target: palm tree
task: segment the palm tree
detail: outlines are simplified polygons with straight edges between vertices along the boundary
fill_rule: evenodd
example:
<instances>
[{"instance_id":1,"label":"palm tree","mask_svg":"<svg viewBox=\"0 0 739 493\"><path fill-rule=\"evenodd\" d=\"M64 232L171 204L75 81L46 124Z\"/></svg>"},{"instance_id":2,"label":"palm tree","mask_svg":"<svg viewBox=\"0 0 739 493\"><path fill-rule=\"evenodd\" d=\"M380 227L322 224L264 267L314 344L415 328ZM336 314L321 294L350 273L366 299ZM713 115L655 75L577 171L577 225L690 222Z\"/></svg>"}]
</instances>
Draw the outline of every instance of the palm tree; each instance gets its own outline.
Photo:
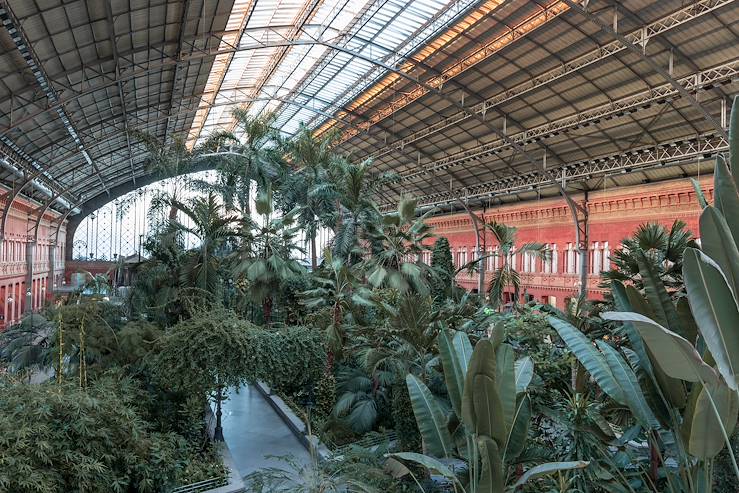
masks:
<instances>
[{"instance_id":1,"label":"palm tree","mask_svg":"<svg viewBox=\"0 0 739 493\"><path fill-rule=\"evenodd\" d=\"M251 224L253 230L242 240L239 250L232 255L233 272L238 277L245 278L252 301L262 304L265 324L269 324L271 320L273 296L283 281L303 273L304 269L292 256L294 252L301 252L300 248L295 244L300 227L295 225L299 209L295 209L278 218L271 218L273 206L271 189L259 193L255 202L255 209L263 218L263 225Z\"/></svg>"},{"instance_id":2,"label":"palm tree","mask_svg":"<svg viewBox=\"0 0 739 493\"><path fill-rule=\"evenodd\" d=\"M224 207L217 199L214 193L210 193L204 197L195 197L185 202L171 200L171 205L191 220L193 226L187 226L175 220L171 224L174 229L181 232L192 234L200 240L200 245L195 250L188 253L182 268L181 277L181 282L184 286L195 287L210 293L218 293L220 286L220 272L221 258L219 251L226 241L234 236L235 232L232 226L239 221L235 215L223 215Z\"/></svg>"},{"instance_id":3,"label":"palm tree","mask_svg":"<svg viewBox=\"0 0 739 493\"><path fill-rule=\"evenodd\" d=\"M302 293L305 299L303 303L310 309L328 308L330 312L329 322L326 328L325 326L329 348L327 369L331 372L335 355L341 355L343 349L345 337L344 319L346 314L351 314L354 310L356 305L372 306L367 288L360 288L360 280L351 267L340 258L334 257L330 250L326 248L323 269L312 279L319 286Z\"/></svg>"},{"instance_id":4,"label":"palm tree","mask_svg":"<svg viewBox=\"0 0 739 493\"><path fill-rule=\"evenodd\" d=\"M238 211L245 219L251 215L252 183L256 184L256 190L262 190L271 186L284 175L285 169L279 136L271 126L274 120L273 114L260 117L251 116L246 107L237 107L231 112L236 122L235 131L243 137L239 138L233 133L222 131L213 133L193 154L196 161L214 160L218 174L216 183L196 181L192 184L198 189L215 191L220 194L227 211Z\"/></svg>"},{"instance_id":5,"label":"palm tree","mask_svg":"<svg viewBox=\"0 0 739 493\"><path fill-rule=\"evenodd\" d=\"M372 198L382 186L396 179L397 173L383 173L378 175L371 173L371 161L356 163L344 161L333 169L333 180L336 184L339 195L339 219L335 232L333 247L334 255L345 259L356 258L356 250L360 241L368 239L367 233L373 226L381 222L382 216Z\"/></svg>"},{"instance_id":6,"label":"palm tree","mask_svg":"<svg viewBox=\"0 0 739 493\"><path fill-rule=\"evenodd\" d=\"M301 207L297 219L311 245L311 266L314 271L317 267L317 255L316 238L319 227L335 227L339 199L340 197L333 176L333 169L342 165L341 159L332 150L339 136L337 132L330 132L322 137L316 137L307 126L301 125L294 138L285 143L285 150L289 161L294 169L286 175L286 181L281 189L281 197L284 209L289 210L297 206Z\"/></svg>"},{"instance_id":7,"label":"palm tree","mask_svg":"<svg viewBox=\"0 0 739 493\"><path fill-rule=\"evenodd\" d=\"M682 272L683 253L688 246L696 246L691 232L686 229L686 224L680 220L675 220L669 230L659 223L649 223L641 225L631 237L623 240L620 248L614 252L611 258L615 268L601 273L607 285L613 280L633 282L638 288L643 287L640 272L640 262L647 261L667 287L677 287L683 285Z\"/></svg>"},{"instance_id":8,"label":"palm tree","mask_svg":"<svg viewBox=\"0 0 739 493\"><path fill-rule=\"evenodd\" d=\"M425 223L426 218L435 211L431 210L419 216L416 209L416 200L402 199L399 204L397 212L382 217L382 224L373 226L368 233L368 243L372 254L363 262L370 284L375 287L389 287L403 292L412 291L422 294L428 294L429 288L427 281L432 275L430 267L420 260L421 253L428 248L425 243L433 237L432 228Z\"/></svg>"},{"instance_id":9,"label":"palm tree","mask_svg":"<svg viewBox=\"0 0 739 493\"><path fill-rule=\"evenodd\" d=\"M520 275L512 264L512 256L516 253L523 254L529 252L544 260L548 258L549 252L543 243L527 243L515 248L517 228L508 226L493 220L485 226L493 235L498 244L498 250L496 254L502 259L501 266L493 272L488 289L491 304L496 308L501 305L505 288L509 286L513 288L513 300L514 306L519 297L520 285Z\"/></svg>"}]
</instances>

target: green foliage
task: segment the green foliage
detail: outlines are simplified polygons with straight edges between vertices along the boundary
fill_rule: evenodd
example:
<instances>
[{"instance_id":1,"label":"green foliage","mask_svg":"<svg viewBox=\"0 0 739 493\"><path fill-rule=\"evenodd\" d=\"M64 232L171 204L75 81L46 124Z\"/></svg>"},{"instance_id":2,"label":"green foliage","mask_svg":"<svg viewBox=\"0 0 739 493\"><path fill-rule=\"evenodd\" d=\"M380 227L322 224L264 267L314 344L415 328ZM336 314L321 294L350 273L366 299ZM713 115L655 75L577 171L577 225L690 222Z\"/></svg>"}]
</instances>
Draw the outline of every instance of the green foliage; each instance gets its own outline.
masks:
<instances>
[{"instance_id":1,"label":"green foliage","mask_svg":"<svg viewBox=\"0 0 739 493\"><path fill-rule=\"evenodd\" d=\"M516 247L516 240L517 228L493 221L486 224L485 228L492 233L494 238L498 245L497 255L501 261L501 266L492 273L488 288L490 303L496 308L501 305L505 289L510 286L513 291L513 305L518 303L520 288L520 276L517 270L512 266L511 257L514 253L522 255L527 252L543 259L548 258L549 254L544 245L540 243L525 243Z\"/></svg>"},{"instance_id":2,"label":"green foliage","mask_svg":"<svg viewBox=\"0 0 739 493\"><path fill-rule=\"evenodd\" d=\"M676 220L669 229L659 223L649 223L641 225L631 237L623 240L621 246L612 253L611 260L614 266L612 270L602 272L602 276L608 286L610 281L629 281L639 288L643 288L643 272L645 268L651 268L666 286L676 287L682 284L682 262L685 249L690 246L695 246L692 233L686 229L686 224L682 221Z\"/></svg>"},{"instance_id":3,"label":"green foliage","mask_svg":"<svg viewBox=\"0 0 739 493\"><path fill-rule=\"evenodd\" d=\"M396 384L392 389L392 418L395 430L399 441L398 445L401 450L412 451L420 451L421 447L421 441L412 406L407 387L401 384Z\"/></svg>"},{"instance_id":4,"label":"green foliage","mask_svg":"<svg viewBox=\"0 0 739 493\"><path fill-rule=\"evenodd\" d=\"M430 282L431 286L431 294L436 304L447 298L451 296L454 283L454 278L455 270L449 243L445 237L441 237L435 242L432 253L431 264L434 274Z\"/></svg>"},{"instance_id":5,"label":"green foliage","mask_svg":"<svg viewBox=\"0 0 739 493\"><path fill-rule=\"evenodd\" d=\"M302 327L289 327L277 330L266 330L258 328L249 322L238 318L233 312L221 309L197 315L176 325L166 332L158 344L158 353L152 361L154 372L162 383L176 390L205 394L219 388L238 387L241 383L262 380L274 387L288 391L296 390L319 381L325 362L325 353L321 336L316 332Z\"/></svg>"},{"instance_id":6,"label":"green foliage","mask_svg":"<svg viewBox=\"0 0 739 493\"><path fill-rule=\"evenodd\" d=\"M308 387L313 387L320 379L324 371L326 359L325 342L321 333L311 328L297 326L269 330L255 329L247 332L249 351L245 358L245 363L248 368L248 380L261 380L267 382L270 386L290 393Z\"/></svg>"},{"instance_id":7,"label":"green foliage","mask_svg":"<svg viewBox=\"0 0 739 493\"><path fill-rule=\"evenodd\" d=\"M157 492L171 486L184 466L183 459L187 454L187 446L182 438L172 433L159 433L151 431L136 409L136 394L130 381L119 381L112 378L102 378L85 390L79 389L76 383L59 386L51 384L31 385L20 384L6 379L0 380L0 475L0 490L18 493L85 491L90 492Z\"/></svg>"},{"instance_id":8,"label":"green foliage","mask_svg":"<svg viewBox=\"0 0 739 493\"><path fill-rule=\"evenodd\" d=\"M375 226L368 236L372 254L363 262L369 284L374 287L388 287L404 293L409 291L426 296L429 292L428 280L430 276L430 267L420 261L420 255L426 248L425 244L432 236L431 227L424 223L433 210L421 215L417 213L415 200L404 199L399 202L397 212L383 216L382 223Z\"/></svg>"}]
</instances>

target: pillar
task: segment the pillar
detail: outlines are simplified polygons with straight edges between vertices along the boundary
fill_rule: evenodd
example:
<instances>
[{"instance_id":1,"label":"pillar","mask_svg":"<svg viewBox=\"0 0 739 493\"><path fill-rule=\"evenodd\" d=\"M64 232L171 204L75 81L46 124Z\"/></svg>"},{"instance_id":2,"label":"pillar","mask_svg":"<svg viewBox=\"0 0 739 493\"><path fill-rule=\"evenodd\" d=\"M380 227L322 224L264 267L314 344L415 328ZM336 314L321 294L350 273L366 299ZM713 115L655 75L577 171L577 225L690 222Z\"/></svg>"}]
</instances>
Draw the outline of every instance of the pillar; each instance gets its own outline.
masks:
<instances>
[{"instance_id":1,"label":"pillar","mask_svg":"<svg viewBox=\"0 0 739 493\"><path fill-rule=\"evenodd\" d=\"M34 262L35 242L29 239L26 244L26 281L25 288L26 292L24 293L25 299L25 313L27 314L33 312L33 272Z\"/></svg>"}]
</instances>

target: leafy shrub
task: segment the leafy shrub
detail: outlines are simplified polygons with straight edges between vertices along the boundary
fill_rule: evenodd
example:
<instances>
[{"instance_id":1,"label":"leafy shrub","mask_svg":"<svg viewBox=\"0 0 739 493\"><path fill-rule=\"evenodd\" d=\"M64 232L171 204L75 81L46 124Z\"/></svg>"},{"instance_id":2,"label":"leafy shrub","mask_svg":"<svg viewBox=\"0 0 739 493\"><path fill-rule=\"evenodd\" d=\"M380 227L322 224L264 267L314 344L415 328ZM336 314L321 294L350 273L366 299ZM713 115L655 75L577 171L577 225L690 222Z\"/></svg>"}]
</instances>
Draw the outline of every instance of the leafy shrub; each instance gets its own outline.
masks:
<instances>
[{"instance_id":1,"label":"leafy shrub","mask_svg":"<svg viewBox=\"0 0 739 493\"><path fill-rule=\"evenodd\" d=\"M415 452L420 451L421 447L420 435L413 411L411 402L407 387L404 382L400 382L392 388L392 417L394 424L394 428L397 434L399 443L399 449L405 451L410 451Z\"/></svg>"},{"instance_id":2,"label":"leafy shrub","mask_svg":"<svg viewBox=\"0 0 739 493\"><path fill-rule=\"evenodd\" d=\"M431 294L435 302L440 302L451 295L454 282L454 276L455 268L453 262L449 241L444 237L439 237L433 246L431 266L434 270L435 276L430 282Z\"/></svg>"},{"instance_id":3,"label":"leafy shrub","mask_svg":"<svg viewBox=\"0 0 739 493\"><path fill-rule=\"evenodd\" d=\"M103 377L84 391L72 383L28 385L5 379L0 380L0 457L0 491L11 491L15 493L38 492L151 492L160 491L170 486L184 465L182 458L187 455L187 443L175 433L152 433L135 408L137 392L130 381Z\"/></svg>"},{"instance_id":4,"label":"leafy shrub","mask_svg":"<svg viewBox=\"0 0 739 493\"><path fill-rule=\"evenodd\" d=\"M288 327L277 329L262 329L247 321L239 318L231 311L220 309L197 314L192 318L178 323L165 333L158 346L159 354L153 358L152 364L159 380L175 390L202 394L214 390L219 385L227 388L237 386L244 382L263 381L290 394L318 381L325 366L326 357L323 338L319 332L303 327Z\"/></svg>"}]
</instances>

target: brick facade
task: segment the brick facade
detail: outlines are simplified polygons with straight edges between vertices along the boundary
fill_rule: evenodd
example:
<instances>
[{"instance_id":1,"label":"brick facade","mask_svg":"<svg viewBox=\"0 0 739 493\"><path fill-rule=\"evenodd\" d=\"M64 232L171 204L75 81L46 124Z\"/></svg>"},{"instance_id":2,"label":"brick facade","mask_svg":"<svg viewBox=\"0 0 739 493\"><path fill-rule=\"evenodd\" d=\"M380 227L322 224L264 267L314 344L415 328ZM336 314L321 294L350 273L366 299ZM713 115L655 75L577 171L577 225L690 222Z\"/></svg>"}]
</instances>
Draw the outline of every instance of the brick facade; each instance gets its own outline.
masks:
<instances>
[{"instance_id":1,"label":"brick facade","mask_svg":"<svg viewBox=\"0 0 739 493\"><path fill-rule=\"evenodd\" d=\"M589 192L586 199L584 194L574 194L572 198L587 208L589 217L589 253L588 298L602 299L604 291L598 287L600 280L599 272L610 268L609 254L619 247L622 240L633 234L639 225L649 222L656 222L669 226L678 218L686 222L689 230L697 235L700 210L694 190L688 178L642 185L609 189ZM522 284L521 295L525 294L563 309L568 300L578 297L580 279L576 251L575 228L570 210L562 197L537 201L496 206L476 213L483 213L486 222L493 220L518 228L517 243L539 242L548 244L553 253L551 262L544 263L541 259L525 258L519 254L514 255L515 268L521 275ZM475 250L475 233L468 214L463 212L431 218L428 222L435 228L435 234L449 238L455 265L459 266L472 260ZM460 273L457 282L468 290L477 289L477 276ZM712 201L713 185L711 176L701 177L701 185L708 200ZM496 246L492 234L487 233L486 239L488 254ZM488 259L486 282L490 279L489 273L495 266L495 259Z\"/></svg>"},{"instance_id":2,"label":"brick facade","mask_svg":"<svg viewBox=\"0 0 739 493\"><path fill-rule=\"evenodd\" d=\"M4 237L0 242L0 328L20 319L27 308L27 265L28 244L34 240L33 230L35 225L39 204L18 197L8 213ZM64 261L65 225L60 226L57 247L52 246L59 216L55 211L47 210L39 224L38 241L33 249L33 264L31 290L32 303L31 310L38 310L43 306L45 301L53 296L53 284L59 285L63 280L65 265ZM53 250L54 254L54 274L50 272L50 254Z\"/></svg>"}]
</instances>

